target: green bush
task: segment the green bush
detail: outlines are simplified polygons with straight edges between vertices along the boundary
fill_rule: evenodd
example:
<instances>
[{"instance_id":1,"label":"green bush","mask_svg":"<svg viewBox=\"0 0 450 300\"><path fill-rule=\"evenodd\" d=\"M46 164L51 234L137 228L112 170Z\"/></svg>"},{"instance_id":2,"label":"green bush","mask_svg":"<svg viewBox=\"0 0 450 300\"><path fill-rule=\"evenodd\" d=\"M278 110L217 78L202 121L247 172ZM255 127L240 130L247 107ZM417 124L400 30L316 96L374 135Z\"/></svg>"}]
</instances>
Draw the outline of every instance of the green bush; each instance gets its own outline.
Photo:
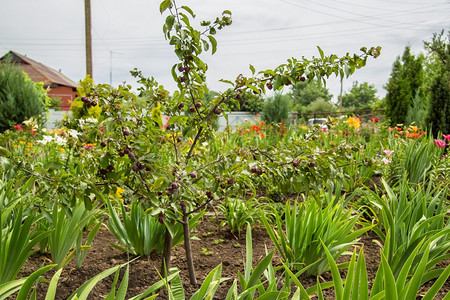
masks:
<instances>
[{"instance_id":1,"label":"green bush","mask_svg":"<svg viewBox=\"0 0 450 300\"><path fill-rule=\"evenodd\" d=\"M259 95L257 95L249 93L244 93L240 94L240 99L235 101L236 102L228 101L228 105L232 111L243 111L253 113L259 113L262 111L264 103L264 99ZM239 106L236 104L239 103Z\"/></svg>"},{"instance_id":2,"label":"green bush","mask_svg":"<svg viewBox=\"0 0 450 300\"><path fill-rule=\"evenodd\" d=\"M262 115L262 120L271 123L279 123L284 120L286 124L288 124L289 110L291 98L287 95L283 95L277 92L273 97L267 99L263 106Z\"/></svg>"},{"instance_id":3,"label":"green bush","mask_svg":"<svg viewBox=\"0 0 450 300\"><path fill-rule=\"evenodd\" d=\"M35 83L29 79L27 75L13 64L9 61L0 63L0 132L3 132L13 126L31 118L31 117L41 115L46 111L46 104L50 101L42 85L43 84Z\"/></svg>"}]
</instances>

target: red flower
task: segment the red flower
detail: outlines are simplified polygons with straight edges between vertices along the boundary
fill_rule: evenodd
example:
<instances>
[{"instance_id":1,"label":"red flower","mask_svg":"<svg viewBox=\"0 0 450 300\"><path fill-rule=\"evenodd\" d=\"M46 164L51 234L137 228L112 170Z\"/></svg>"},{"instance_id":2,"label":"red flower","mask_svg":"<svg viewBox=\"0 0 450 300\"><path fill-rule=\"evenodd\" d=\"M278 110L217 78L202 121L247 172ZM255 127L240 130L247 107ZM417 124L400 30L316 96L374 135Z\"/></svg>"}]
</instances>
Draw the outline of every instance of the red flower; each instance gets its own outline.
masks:
<instances>
[{"instance_id":1,"label":"red flower","mask_svg":"<svg viewBox=\"0 0 450 300\"><path fill-rule=\"evenodd\" d=\"M17 130L20 131L22 130L22 124L18 124L13 127Z\"/></svg>"}]
</instances>

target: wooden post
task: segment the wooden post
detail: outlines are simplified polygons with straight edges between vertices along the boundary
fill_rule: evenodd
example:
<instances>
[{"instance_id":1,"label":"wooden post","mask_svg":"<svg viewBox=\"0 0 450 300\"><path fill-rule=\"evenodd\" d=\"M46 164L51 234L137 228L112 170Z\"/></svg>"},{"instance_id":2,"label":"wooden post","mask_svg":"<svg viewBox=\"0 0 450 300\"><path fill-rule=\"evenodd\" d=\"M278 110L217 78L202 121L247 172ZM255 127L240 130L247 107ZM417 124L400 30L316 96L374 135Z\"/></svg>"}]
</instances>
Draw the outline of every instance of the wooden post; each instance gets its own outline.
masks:
<instances>
[{"instance_id":1,"label":"wooden post","mask_svg":"<svg viewBox=\"0 0 450 300\"><path fill-rule=\"evenodd\" d=\"M91 9L90 0L85 0L85 30L86 52L86 75L88 75L92 78L93 78L92 57L92 47L91 26Z\"/></svg>"}]
</instances>

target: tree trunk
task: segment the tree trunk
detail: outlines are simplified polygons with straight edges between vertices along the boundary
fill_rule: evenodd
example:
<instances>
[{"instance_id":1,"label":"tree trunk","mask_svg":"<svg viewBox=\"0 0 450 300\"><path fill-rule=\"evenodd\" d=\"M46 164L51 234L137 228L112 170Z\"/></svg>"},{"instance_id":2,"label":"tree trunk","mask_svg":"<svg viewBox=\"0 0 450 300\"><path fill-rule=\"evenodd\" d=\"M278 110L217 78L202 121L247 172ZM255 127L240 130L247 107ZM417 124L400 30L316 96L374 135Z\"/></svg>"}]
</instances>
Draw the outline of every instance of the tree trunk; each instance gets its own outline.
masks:
<instances>
[{"instance_id":1,"label":"tree trunk","mask_svg":"<svg viewBox=\"0 0 450 300\"><path fill-rule=\"evenodd\" d=\"M161 269L161 274L165 276L169 275L170 263L171 259L172 241L172 237L169 230L166 227L164 242L163 255Z\"/></svg>"},{"instance_id":2,"label":"tree trunk","mask_svg":"<svg viewBox=\"0 0 450 300\"><path fill-rule=\"evenodd\" d=\"M196 285L197 283L194 266L193 261L191 248L190 241L190 232L189 228L188 215L186 212L186 208L182 206L183 215L183 219L184 239L184 246L186 254L187 264L190 281L191 285Z\"/></svg>"}]
</instances>

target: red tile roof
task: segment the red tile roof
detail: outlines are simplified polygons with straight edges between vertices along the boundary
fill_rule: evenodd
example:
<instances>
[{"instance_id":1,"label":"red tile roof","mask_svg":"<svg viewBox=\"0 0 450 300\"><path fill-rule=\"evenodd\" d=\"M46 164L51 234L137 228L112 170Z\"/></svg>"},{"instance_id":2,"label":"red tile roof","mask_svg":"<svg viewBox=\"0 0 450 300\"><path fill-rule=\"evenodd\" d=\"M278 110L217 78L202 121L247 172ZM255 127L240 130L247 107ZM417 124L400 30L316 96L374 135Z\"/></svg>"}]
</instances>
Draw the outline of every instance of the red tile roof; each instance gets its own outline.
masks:
<instances>
[{"instance_id":1,"label":"red tile roof","mask_svg":"<svg viewBox=\"0 0 450 300\"><path fill-rule=\"evenodd\" d=\"M73 81L60 72L53 69L28 57L13 51L11 51L3 56L0 60L6 59L7 56L12 56L12 61L20 64L24 72L27 73L31 80L38 82L44 82L44 86L50 86L51 84L55 84L72 87L77 87L77 84Z\"/></svg>"}]
</instances>

